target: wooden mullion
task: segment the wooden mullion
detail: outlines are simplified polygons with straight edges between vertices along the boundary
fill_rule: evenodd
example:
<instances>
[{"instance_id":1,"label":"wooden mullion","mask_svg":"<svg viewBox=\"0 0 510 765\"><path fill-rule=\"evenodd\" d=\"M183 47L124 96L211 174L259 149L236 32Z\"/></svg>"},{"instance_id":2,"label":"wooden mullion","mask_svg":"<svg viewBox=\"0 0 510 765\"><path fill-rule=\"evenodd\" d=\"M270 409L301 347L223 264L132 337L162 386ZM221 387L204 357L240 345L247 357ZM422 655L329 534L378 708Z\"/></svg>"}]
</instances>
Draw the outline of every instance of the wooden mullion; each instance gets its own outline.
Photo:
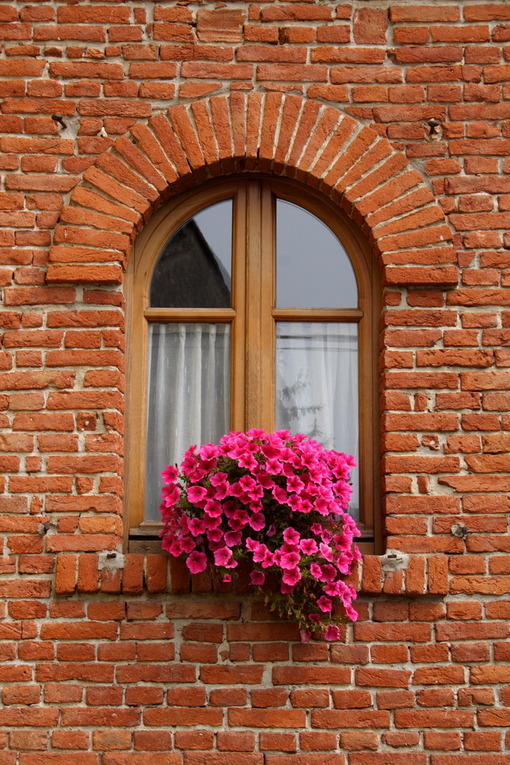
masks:
<instances>
[{"instance_id":1,"label":"wooden mullion","mask_svg":"<svg viewBox=\"0 0 510 765\"><path fill-rule=\"evenodd\" d=\"M245 184L239 184L234 200L232 271L232 303L235 319L232 323L230 388L231 394L231 417L230 428L236 430L244 430L246 426L245 420L246 376L245 362L246 348L246 324L247 302L246 294L247 270L247 196Z\"/></svg>"},{"instance_id":2,"label":"wooden mullion","mask_svg":"<svg viewBox=\"0 0 510 765\"><path fill-rule=\"evenodd\" d=\"M261 220L261 185L257 182L248 182L247 187L246 271L246 360L245 364L246 380L245 423L246 427L263 427L262 412L262 393L264 385L261 366L261 338L260 334L261 312L261 287L260 280L262 243Z\"/></svg>"},{"instance_id":3,"label":"wooden mullion","mask_svg":"<svg viewBox=\"0 0 510 765\"><path fill-rule=\"evenodd\" d=\"M245 427L258 427L270 430L274 429L275 413L275 378L274 321L271 314L274 301L274 205L270 186L257 182L249 182L247 186L246 253L247 270L246 275L246 412Z\"/></svg>"},{"instance_id":4,"label":"wooden mullion","mask_svg":"<svg viewBox=\"0 0 510 765\"><path fill-rule=\"evenodd\" d=\"M275 321L272 315L272 311L275 304L275 276L276 272L275 263L276 203L270 184L266 181L261 188L261 223L260 288L261 313L260 318L260 344L262 384L260 391L261 401L261 424L266 430L271 431L275 429L276 415L275 405L276 399L276 374Z\"/></svg>"}]
</instances>

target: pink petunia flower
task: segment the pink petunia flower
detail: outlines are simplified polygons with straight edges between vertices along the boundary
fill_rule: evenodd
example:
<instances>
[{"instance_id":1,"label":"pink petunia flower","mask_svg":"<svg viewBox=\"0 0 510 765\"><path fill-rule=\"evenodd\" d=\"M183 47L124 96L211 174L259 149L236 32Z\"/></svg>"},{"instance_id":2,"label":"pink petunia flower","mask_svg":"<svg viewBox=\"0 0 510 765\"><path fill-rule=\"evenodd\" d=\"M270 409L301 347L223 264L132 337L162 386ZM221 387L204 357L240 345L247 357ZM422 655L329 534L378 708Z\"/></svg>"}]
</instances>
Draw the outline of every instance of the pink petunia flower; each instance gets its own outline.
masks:
<instances>
[{"instance_id":1,"label":"pink petunia flower","mask_svg":"<svg viewBox=\"0 0 510 765\"><path fill-rule=\"evenodd\" d=\"M332 548L328 545L320 542L319 546L319 550L322 557L326 560L330 562L333 560L333 553Z\"/></svg>"},{"instance_id":2,"label":"pink petunia flower","mask_svg":"<svg viewBox=\"0 0 510 765\"><path fill-rule=\"evenodd\" d=\"M220 518L207 515L204 515L202 521L205 530L207 531L217 529L221 524Z\"/></svg>"},{"instance_id":3,"label":"pink petunia flower","mask_svg":"<svg viewBox=\"0 0 510 765\"><path fill-rule=\"evenodd\" d=\"M244 494L244 490L243 488L238 481L235 482L231 484L230 485L229 490L229 494L234 497L241 498Z\"/></svg>"},{"instance_id":4,"label":"pink petunia flower","mask_svg":"<svg viewBox=\"0 0 510 765\"><path fill-rule=\"evenodd\" d=\"M239 480L239 484L243 489L246 492L252 491L257 485L255 481L252 477L248 475L243 475Z\"/></svg>"},{"instance_id":5,"label":"pink petunia flower","mask_svg":"<svg viewBox=\"0 0 510 765\"><path fill-rule=\"evenodd\" d=\"M267 550L264 555L263 559L261 561L261 565L263 568L267 568L275 564L275 559L274 554Z\"/></svg>"},{"instance_id":6,"label":"pink petunia flower","mask_svg":"<svg viewBox=\"0 0 510 765\"><path fill-rule=\"evenodd\" d=\"M300 540L299 545L299 549L306 555L312 555L317 552L318 548L317 544L314 539L309 538L304 539Z\"/></svg>"},{"instance_id":7,"label":"pink petunia flower","mask_svg":"<svg viewBox=\"0 0 510 765\"><path fill-rule=\"evenodd\" d=\"M181 552L186 553L192 553L198 541L193 539L188 536L181 538L180 542L181 548Z\"/></svg>"},{"instance_id":8,"label":"pink petunia flower","mask_svg":"<svg viewBox=\"0 0 510 765\"><path fill-rule=\"evenodd\" d=\"M217 445L210 443L200 447L199 452L200 457L204 460L211 460L218 456L219 450Z\"/></svg>"},{"instance_id":9,"label":"pink petunia flower","mask_svg":"<svg viewBox=\"0 0 510 765\"><path fill-rule=\"evenodd\" d=\"M241 545L242 535L241 531L231 531L225 533L225 543L227 547L231 548L237 545Z\"/></svg>"},{"instance_id":10,"label":"pink petunia flower","mask_svg":"<svg viewBox=\"0 0 510 765\"><path fill-rule=\"evenodd\" d=\"M164 537L162 541L162 548L174 556L177 557L182 553L182 549L179 540L166 537Z\"/></svg>"},{"instance_id":11,"label":"pink petunia flower","mask_svg":"<svg viewBox=\"0 0 510 765\"><path fill-rule=\"evenodd\" d=\"M248 522L252 529L256 531L259 531L264 528L265 524L265 518L263 514L259 512L254 514L249 518Z\"/></svg>"},{"instance_id":12,"label":"pink petunia flower","mask_svg":"<svg viewBox=\"0 0 510 765\"><path fill-rule=\"evenodd\" d=\"M280 561L279 565L284 569L289 570L293 570L297 566L300 561L300 555L296 552L288 552L290 553L285 553L280 556Z\"/></svg>"},{"instance_id":13,"label":"pink petunia flower","mask_svg":"<svg viewBox=\"0 0 510 765\"><path fill-rule=\"evenodd\" d=\"M205 554L195 550L189 554L186 560L186 565L192 574L199 573L205 570L207 566L207 558Z\"/></svg>"},{"instance_id":14,"label":"pink petunia flower","mask_svg":"<svg viewBox=\"0 0 510 765\"><path fill-rule=\"evenodd\" d=\"M228 481L228 474L222 471L217 472L212 474L210 478L211 485L215 487L227 481Z\"/></svg>"},{"instance_id":15,"label":"pink petunia flower","mask_svg":"<svg viewBox=\"0 0 510 765\"><path fill-rule=\"evenodd\" d=\"M232 552L230 548L225 546L214 551L214 561L215 565L220 566L228 566L232 558Z\"/></svg>"},{"instance_id":16,"label":"pink petunia flower","mask_svg":"<svg viewBox=\"0 0 510 765\"><path fill-rule=\"evenodd\" d=\"M195 537L202 533L205 529L204 525L201 519L195 517L191 518L188 525L190 533Z\"/></svg>"},{"instance_id":17,"label":"pink petunia flower","mask_svg":"<svg viewBox=\"0 0 510 765\"><path fill-rule=\"evenodd\" d=\"M214 484L214 490L210 490L210 495L213 500L220 501L224 499L229 493L229 485L227 481L222 481Z\"/></svg>"},{"instance_id":18,"label":"pink petunia flower","mask_svg":"<svg viewBox=\"0 0 510 765\"><path fill-rule=\"evenodd\" d=\"M173 465L169 465L161 472L161 476L165 484L170 484L174 482L178 477L179 473L177 468Z\"/></svg>"},{"instance_id":19,"label":"pink petunia flower","mask_svg":"<svg viewBox=\"0 0 510 765\"><path fill-rule=\"evenodd\" d=\"M256 439L264 437L266 435L265 430L261 429L252 428L247 431L247 435L249 438Z\"/></svg>"},{"instance_id":20,"label":"pink petunia flower","mask_svg":"<svg viewBox=\"0 0 510 765\"><path fill-rule=\"evenodd\" d=\"M208 499L203 508L205 513L210 516L216 518L222 516L222 506L220 502L214 500Z\"/></svg>"},{"instance_id":21,"label":"pink petunia flower","mask_svg":"<svg viewBox=\"0 0 510 765\"><path fill-rule=\"evenodd\" d=\"M207 496L207 491L204 487L198 486L190 486L188 490L188 498L191 503L197 505L201 505Z\"/></svg>"},{"instance_id":22,"label":"pink petunia flower","mask_svg":"<svg viewBox=\"0 0 510 765\"><path fill-rule=\"evenodd\" d=\"M353 558L353 556L342 553L336 560L336 565L339 571L344 574L348 574L350 572Z\"/></svg>"},{"instance_id":23,"label":"pink petunia flower","mask_svg":"<svg viewBox=\"0 0 510 765\"><path fill-rule=\"evenodd\" d=\"M321 596L317 601L317 606L324 612L330 612L332 609L332 604L333 606L331 599L330 599L325 596Z\"/></svg>"},{"instance_id":24,"label":"pink petunia flower","mask_svg":"<svg viewBox=\"0 0 510 765\"><path fill-rule=\"evenodd\" d=\"M252 584L256 586L260 586L264 583L265 579L265 575L263 572L256 570L252 570L250 573L250 579Z\"/></svg>"},{"instance_id":25,"label":"pink petunia flower","mask_svg":"<svg viewBox=\"0 0 510 765\"><path fill-rule=\"evenodd\" d=\"M300 534L296 530L291 527L289 527L284 530L283 535L284 540L289 544L294 545L298 545L300 540Z\"/></svg>"},{"instance_id":26,"label":"pink petunia flower","mask_svg":"<svg viewBox=\"0 0 510 765\"><path fill-rule=\"evenodd\" d=\"M300 570L296 568L285 571L282 577L282 581L286 583L287 585L292 586L296 584L301 580L302 576Z\"/></svg>"},{"instance_id":27,"label":"pink petunia flower","mask_svg":"<svg viewBox=\"0 0 510 765\"><path fill-rule=\"evenodd\" d=\"M312 503L308 500L299 495L292 495L289 502L293 510L306 514L311 512L313 509Z\"/></svg>"},{"instance_id":28,"label":"pink petunia flower","mask_svg":"<svg viewBox=\"0 0 510 765\"><path fill-rule=\"evenodd\" d=\"M288 499L289 499L286 491L278 485L274 485L272 491L273 496L278 504L283 504L287 503Z\"/></svg>"},{"instance_id":29,"label":"pink petunia flower","mask_svg":"<svg viewBox=\"0 0 510 765\"><path fill-rule=\"evenodd\" d=\"M293 474L287 479L287 489L297 493L301 492L304 488L304 483L299 477Z\"/></svg>"},{"instance_id":30,"label":"pink petunia flower","mask_svg":"<svg viewBox=\"0 0 510 765\"><path fill-rule=\"evenodd\" d=\"M275 485L273 480L268 473L260 467L256 467L252 472L253 476L260 486L264 489L271 489Z\"/></svg>"},{"instance_id":31,"label":"pink petunia flower","mask_svg":"<svg viewBox=\"0 0 510 765\"><path fill-rule=\"evenodd\" d=\"M163 504L167 507L173 507L178 501L180 497L180 492L178 487L174 485L175 486L167 486L163 487Z\"/></svg>"},{"instance_id":32,"label":"pink petunia flower","mask_svg":"<svg viewBox=\"0 0 510 765\"><path fill-rule=\"evenodd\" d=\"M273 475L278 475L282 473L282 465L280 461L275 458L271 458L267 460L266 469Z\"/></svg>"},{"instance_id":33,"label":"pink petunia flower","mask_svg":"<svg viewBox=\"0 0 510 765\"><path fill-rule=\"evenodd\" d=\"M249 469L247 470L252 470L257 467L258 464L257 461L253 455L249 453L239 455L238 462L239 466L242 467Z\"/></svg>"},{"instance_id":34,"label":"pink petunia flower","mask_svg":"<svg viewBox=\"0 0 510 765\"><path fill-rule=\"evenodd\" d=\"M321 580L325 582L333 582L337 576L337 572L334 566L330 564L326 564L321 566Z\"/></svg>"},{"instance_id":35,"label":"pink petunia flower","mask_svg":"<svg viewBox=\"0 0 510 765\"><path fill-rule=\"evenodd\" d=\"M310 564L310 572L312 576L316 579L320 581L322 581L322 570L320 566L316 563L314 562Z\"/></svg>"}]
</instances>

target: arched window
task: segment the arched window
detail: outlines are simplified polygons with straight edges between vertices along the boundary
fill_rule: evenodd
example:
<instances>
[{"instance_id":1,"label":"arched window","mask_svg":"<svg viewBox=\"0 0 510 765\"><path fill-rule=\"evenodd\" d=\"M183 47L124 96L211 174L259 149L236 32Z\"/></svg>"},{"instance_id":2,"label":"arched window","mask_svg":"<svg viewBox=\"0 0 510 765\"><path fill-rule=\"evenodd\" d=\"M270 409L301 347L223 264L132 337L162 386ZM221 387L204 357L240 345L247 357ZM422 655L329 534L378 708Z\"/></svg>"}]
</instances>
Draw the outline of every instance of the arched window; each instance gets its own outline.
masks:
<instances>
[{"instance_id":1,"label":"arched window","mask_svg":"<svg viewBox=\"0 0 510 765\"><path fill-rule=\"evenodd\" d=\"M314 192L284 180L245 177L207 186L176 199L157 214L139 238L130 275L130 385L128 491L132 549L151 550L147 537L157 537L162 467L180 460L188 446L217 440L224 432L257 427L307 433L328 447L353 454L359 466L353 473L352 514L361 522L368 545L373 538L377 486L375 317L378 288L371 257L361 235L339 210Z\"/></svg>"}]
</instances>

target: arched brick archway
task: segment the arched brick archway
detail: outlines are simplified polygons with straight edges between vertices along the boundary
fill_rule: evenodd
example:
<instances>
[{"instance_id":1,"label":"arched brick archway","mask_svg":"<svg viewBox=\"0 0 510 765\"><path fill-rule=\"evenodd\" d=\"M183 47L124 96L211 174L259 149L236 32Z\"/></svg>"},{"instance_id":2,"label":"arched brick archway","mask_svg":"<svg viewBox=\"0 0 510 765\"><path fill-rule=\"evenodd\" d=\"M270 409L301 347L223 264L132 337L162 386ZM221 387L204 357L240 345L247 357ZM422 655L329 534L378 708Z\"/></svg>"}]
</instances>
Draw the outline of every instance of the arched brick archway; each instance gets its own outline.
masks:
<instances>
[{"instance_id":1,"label":"arched brick archway","mask_svg":"<svg viewBox=\"0 0 510 765\"><path fill-rule=\"evenodd\" d=\"M410 167L407 158L377 132L330 105L292 95L273 93L234 93L229 96L210 97L174 107L136 125L97 158L74 189L69 204L63 209L50 252L47 282L121 284L126 260L134 237L158 206L176 193L212 178L239 172L269 172L303 181L333 199L365 232L382 261L386 284L398 285L457 284L457 270L450 232L443 212L418 171Z\"/></svg>"}]
</instances>

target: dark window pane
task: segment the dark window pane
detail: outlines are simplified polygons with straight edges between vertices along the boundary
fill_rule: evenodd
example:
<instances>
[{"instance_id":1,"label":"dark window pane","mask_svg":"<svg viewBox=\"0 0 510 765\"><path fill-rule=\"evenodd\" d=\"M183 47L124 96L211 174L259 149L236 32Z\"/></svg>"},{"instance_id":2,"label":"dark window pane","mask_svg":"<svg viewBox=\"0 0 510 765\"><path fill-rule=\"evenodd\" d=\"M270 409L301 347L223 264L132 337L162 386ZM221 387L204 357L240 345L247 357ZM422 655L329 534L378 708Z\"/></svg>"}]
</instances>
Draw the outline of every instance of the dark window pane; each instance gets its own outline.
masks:
<instances>
[{"instance_id":1,"label":"dark window pane","mask_svg":"<svg viewBox=\"0 0 510 765\"><path fill-rule=\"evenodd\" d=\"M165 245L154 269L150 290L150 306L155 307L223 308L231 306L232 214L232 200L225 200L204 209L184 223L171 237Z\"/></svg>"},{"instance_id":2,"label":"dark window pane","mask_svg":"<svg viewBox=\"0 0 510 765\"><path fill-rule=\"evenodd\" d=\"M340 241L326 225L310 212L292 203L277 199L277 241L276 245L277 267L277 306L284 308L356 308L358 304L358 296L355 274L348 255Z\"/></svg>"}]
</instances>

